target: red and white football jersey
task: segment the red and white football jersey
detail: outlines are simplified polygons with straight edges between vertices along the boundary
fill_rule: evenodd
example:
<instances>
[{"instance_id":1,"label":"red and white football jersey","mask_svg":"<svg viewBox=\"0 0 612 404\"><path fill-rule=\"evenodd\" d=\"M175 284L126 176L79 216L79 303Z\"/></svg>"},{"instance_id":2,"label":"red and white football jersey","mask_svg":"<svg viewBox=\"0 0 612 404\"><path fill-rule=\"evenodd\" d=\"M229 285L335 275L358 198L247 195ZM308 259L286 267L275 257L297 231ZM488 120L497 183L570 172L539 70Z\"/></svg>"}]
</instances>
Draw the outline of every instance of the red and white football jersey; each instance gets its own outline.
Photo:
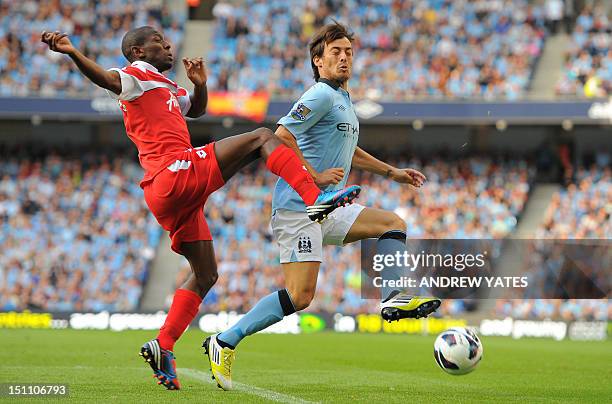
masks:
<instances>
[{"instance_id":1,"label":"red and white football jersey","mask_svg":"<svg viewBox=\"0 0 612 404\"><path fill-rule=\"evenodd\" d=\"M115 68L109 70L120 72L122 91L119 96L108 90L110 97L118 100L123 116L127 135L131 139L138 149L140 163L145 172L141 185L151 180L160 172L176 160L176 155L192 147L188 130L184 117L191 107L191 102L187 91L161 74L155 67L145 61L135 61L129 66L121 69Z\"/></svg>"}]
</instances>

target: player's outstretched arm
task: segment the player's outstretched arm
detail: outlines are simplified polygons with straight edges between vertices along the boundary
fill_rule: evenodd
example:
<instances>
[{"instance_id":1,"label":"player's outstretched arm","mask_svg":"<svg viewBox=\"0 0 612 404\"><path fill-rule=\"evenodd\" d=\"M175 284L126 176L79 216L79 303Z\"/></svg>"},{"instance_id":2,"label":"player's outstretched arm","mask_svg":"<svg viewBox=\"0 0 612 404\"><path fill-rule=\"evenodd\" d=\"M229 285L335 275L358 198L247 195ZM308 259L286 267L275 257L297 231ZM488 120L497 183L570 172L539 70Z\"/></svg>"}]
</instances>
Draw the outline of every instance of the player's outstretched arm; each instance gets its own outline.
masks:
<instances>
[{"instance_id":1,"label":"player's outstretched arm","mask_svg":"<svg viewBox=\"0 0 612 404\"><path fill-rule=\"evenodd\" d=\"M183 58L183 62L188 78L194 85L194 92L190 97L191 103L191 107L185 116L196 118L205 114L207 105L208 97L206 84L207 80L207 75L205 69L204 63L202 58L196 58L192 59L188 58Z\"/></svg>"},{"instance_id":2,"label":"player's outstretched arm","mask_svg":"<svg viewBox=\"0 0 612 404\"><path fill-rule=\"evenodd\" d=\"M68 55L73 61L80 71L90 80L95 84L118 95L122 92L121 80L118 72L114 71L108 71L84 55L77 49L73 46L66 33L61 33L57 31L52 33L43 31L41 35L41 41L47 44L51 50Z\"/></svg>"},{"instance_id":3,"label":"player's outstretched arm","mask_svg":"<svg viewBox=\"0 0 612 404\"><path fill-rule=\"evenodd\" d=\"M409 184L416 187L422 186L426 178L423 174L416 170L407 168L401 169L390 165L378 159L357 146L351 163L353 167L387 177L399 183Z\"/></svg>"}]
</instances>

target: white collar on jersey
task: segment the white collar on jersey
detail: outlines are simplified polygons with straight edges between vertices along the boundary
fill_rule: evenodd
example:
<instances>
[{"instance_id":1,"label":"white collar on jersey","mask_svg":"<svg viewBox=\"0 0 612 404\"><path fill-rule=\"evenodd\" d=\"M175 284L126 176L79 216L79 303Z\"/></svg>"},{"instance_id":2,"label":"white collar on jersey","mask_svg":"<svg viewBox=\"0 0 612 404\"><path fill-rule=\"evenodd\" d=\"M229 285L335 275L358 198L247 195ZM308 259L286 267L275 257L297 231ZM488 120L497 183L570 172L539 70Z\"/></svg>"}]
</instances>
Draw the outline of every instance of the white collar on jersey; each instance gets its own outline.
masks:
<instances>
[{"instance_id":1,"label":"white collar on jersey","mask_svg":"<svg viewBox=\"0 0 612 404\"><path fill-rule=\"evenodd\" d=\"M159 73L158 69L152 65L147 62L139 60L132 62L131 66L135 67L143 71L143 72L147 70L152 71L156 73Z\"/></svg>"}]
</instances>

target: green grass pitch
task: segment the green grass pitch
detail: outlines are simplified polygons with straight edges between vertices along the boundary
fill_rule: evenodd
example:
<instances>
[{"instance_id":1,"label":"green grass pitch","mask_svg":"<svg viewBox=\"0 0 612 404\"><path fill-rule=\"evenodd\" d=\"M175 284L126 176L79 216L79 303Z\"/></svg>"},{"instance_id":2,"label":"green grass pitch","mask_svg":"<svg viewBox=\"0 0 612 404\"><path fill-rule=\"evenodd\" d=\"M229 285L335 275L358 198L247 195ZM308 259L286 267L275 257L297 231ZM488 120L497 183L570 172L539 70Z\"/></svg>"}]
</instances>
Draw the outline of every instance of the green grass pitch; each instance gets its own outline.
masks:
<instances>
[{"instance_id":1,"label":"green grass pitch","mask_svg":"<svg viewBox=\"0 0 612 404\"><path fill-rule=\"evenodd\" d=\"M211 383L207 363L200 346L205 335L197 330L188 331L178 343L175 351L182 391L168 391L156 385L150 369L137 354L142 343L154 336L153 332L128 331L124 332L60 330L0 330L1 351L0 383L69 383L70 396L56 401L147 402L187 401L205 403L277 401L293 403L316 402L420 403L427 402L517 402L524 403L547 402L612 402L612 341L584 342L483 337L484 357L477 370L465 376L449 376L438 368L432 356L434 336L377 335L324 333L304 335L257 335L246 339L239 347L233 373L234 381L239 383L237 390L225 393Z\"/></svg>"}]
</instances>

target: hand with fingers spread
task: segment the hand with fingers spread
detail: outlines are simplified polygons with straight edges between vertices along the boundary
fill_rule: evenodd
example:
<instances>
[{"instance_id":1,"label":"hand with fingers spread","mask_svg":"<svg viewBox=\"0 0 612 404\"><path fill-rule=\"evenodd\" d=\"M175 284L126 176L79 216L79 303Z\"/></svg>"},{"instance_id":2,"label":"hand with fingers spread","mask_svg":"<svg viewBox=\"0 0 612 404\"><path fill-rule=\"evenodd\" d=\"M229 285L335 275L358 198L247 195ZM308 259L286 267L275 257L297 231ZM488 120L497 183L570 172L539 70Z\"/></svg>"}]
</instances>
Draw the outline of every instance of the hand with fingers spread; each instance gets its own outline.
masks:
<instances>
[{"instance_id":1,"label":"hand with fingers spread","mask_svg":"<svg viewBox=\"0 0 612 404\"><path fill-rule=\"evenodd\" d=\"M389 171L388 176L393 180L399 183L408 184L418 188L422 186L426 180L425 175L418 171L413 169L407 168L401 169L395 168Z\"/></svg>"},{"instance_id":2,"label":"hand with fingers spread","mask_svg":"<svg viewBox=\"0 0 612 404\"><path fill-rule=\"evenodd\" d=\"M344 175L344 169L338 167L336 168L331 168L323 171L314 176L314 180L317 186L322 187L329 185L334 185L339 183L343 179Z\"/></svg>"},{"instance_id":3,"label":"hand with fingers spread","mask_svg":"<svg viewBox=\"0 0 612 404\"><path fill-rule=\"evenodd\" d=\"M51 50L57 52L69 55L74 53L75 49L73 45L68 37L67 33L61 33L58 31L53 32L49 32L43 31L41 35L41 41L47 44Z\"/></svg>"},{"instance_id":4,"label":"hand with fingers spread","mask_svg":"<svg viewBox=\"0 0 612 404\"><path fill-rule=\"evenodd\" d=\"M183 58L182 60L189 79L194 85L199 86L205 85L207 80L207 76L204 63L202 57L196 58Z\"/></svg>"}]
</instances>

